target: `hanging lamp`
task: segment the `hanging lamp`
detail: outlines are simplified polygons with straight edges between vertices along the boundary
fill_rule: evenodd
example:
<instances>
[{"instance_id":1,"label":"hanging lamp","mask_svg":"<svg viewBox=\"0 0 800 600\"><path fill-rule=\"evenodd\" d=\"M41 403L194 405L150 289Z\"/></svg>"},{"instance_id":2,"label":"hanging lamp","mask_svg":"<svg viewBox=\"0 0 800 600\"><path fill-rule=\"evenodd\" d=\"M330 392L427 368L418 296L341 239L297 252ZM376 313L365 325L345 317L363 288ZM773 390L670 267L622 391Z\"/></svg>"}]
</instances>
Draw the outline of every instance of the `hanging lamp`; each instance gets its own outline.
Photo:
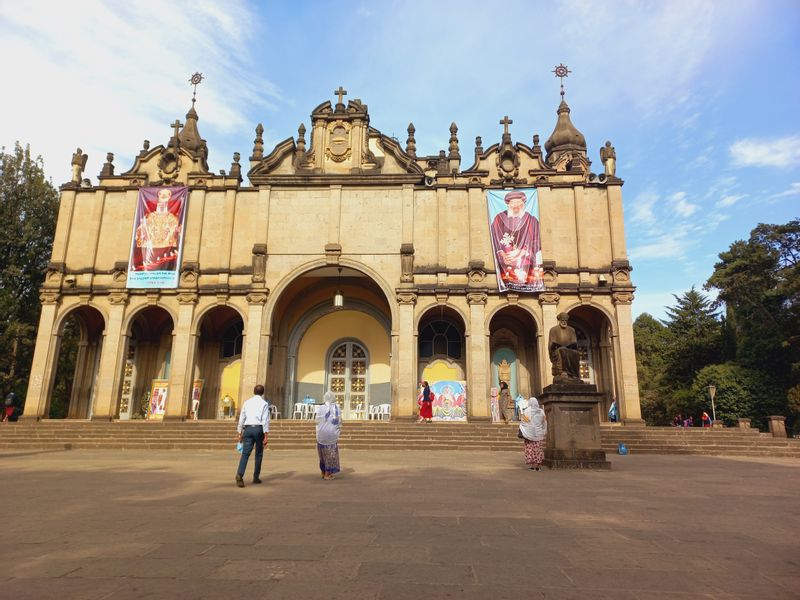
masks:
<instances>
[{"instance_id":1,"label":"hanging lamp","mask_svg":"<svg viewBox=\"0 0 800 600\"><path fill-rule=\"evenodd\" d=\"M337 290L334 296L333 301L333 309L342 309L344 300L340 285L341 281L341 274L342 268L338 266L338 273Z\"/></svg>"}]
</instances>

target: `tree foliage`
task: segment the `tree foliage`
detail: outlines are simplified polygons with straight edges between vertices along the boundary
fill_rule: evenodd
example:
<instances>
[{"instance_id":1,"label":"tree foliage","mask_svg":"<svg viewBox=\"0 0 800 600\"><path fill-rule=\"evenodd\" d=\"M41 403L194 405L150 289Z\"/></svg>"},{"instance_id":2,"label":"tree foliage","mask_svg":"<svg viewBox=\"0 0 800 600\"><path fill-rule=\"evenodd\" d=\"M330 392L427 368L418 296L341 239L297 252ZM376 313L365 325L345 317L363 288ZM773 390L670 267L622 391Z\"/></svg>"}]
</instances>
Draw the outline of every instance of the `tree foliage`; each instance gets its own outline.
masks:
<instances>
[{"instance_id":1,"label":"tree foliage","mask_svg":"<svg viewBox=\"0 0 800 600\"><path fill-rule=\"evenodd\" d=\"M23 399L29 373L40 309L38 290L42 283L46 266L50 256L58 208L58 192L45 177L41 157L32 158L29 147L23 148L18 142L12 152L6 153L5 148L0 148L0 392L14 391Z\"/></svg>"}]
</instances>

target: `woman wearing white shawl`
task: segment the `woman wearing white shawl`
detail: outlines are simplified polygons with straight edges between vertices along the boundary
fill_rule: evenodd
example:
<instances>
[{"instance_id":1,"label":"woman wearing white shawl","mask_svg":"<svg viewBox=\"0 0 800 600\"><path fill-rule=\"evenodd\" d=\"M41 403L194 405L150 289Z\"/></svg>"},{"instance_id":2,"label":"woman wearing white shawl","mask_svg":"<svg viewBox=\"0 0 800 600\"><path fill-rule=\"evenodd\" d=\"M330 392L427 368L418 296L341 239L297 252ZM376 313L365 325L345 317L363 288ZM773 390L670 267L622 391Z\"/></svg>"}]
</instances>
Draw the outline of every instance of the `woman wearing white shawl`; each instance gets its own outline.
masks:
<instances>
[{"instance_id":1,"label":"woman wearing white shawl","mask_svg":"<svg viewBox=\"0 0 800 600\"><path fill-rule=\"evenodd\" d=\"M519 429L524 441L524 453L526 464L530 466L531 470L539 471L544 458L544 447L547 430L546 416L535 397L520 402L521 418Z\"/></svg>"},{"instance_id":2,"label":"woman wearing white shawl","mask_svg":"<svg viewBox=\"0 0 800 600\"><path fill-rule=\"evenodd\" d=\"M338 447L338 441L341 429L341 410L334 401L334 394L330 390L323 395L324 403L316 408L316 435L320 469L323 480L334 479L334 474L340 472L340 467Z\"/></svg>"}]
</instances>

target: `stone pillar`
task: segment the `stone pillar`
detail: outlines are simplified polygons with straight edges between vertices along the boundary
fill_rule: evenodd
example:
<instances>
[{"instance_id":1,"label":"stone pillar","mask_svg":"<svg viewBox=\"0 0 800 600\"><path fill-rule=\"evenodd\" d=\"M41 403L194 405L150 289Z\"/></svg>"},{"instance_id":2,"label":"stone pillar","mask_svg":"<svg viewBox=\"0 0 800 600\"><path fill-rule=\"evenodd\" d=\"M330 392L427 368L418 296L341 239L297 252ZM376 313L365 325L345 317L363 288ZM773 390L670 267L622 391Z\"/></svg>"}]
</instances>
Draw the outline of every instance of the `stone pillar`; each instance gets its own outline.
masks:
<instances>
[{"instance_id":1,"label":"stone pillar","mask_svg":"<svg viewBox=\"0 0 800 600\"><path fill-rule=\"evenodd\" d=\"M104 332L98 377L97 391L92 412L92 420L112 420L116 415L116 402L120 387L120 381L124 356L126 335L122 334L123 320L128 300L127 292L114 292L109 297L109 310L108 321Z\"/></svg>"},{"instance_id":2,"label":"stone pillar","mask_svg":"<svg viewBox=\"0 0 800 600\"><path fill-rule=\"evenodd\" d=\"M470 310L470 315L468 345L468 374L467 389L468 419L474 421L482 421L491 420L491 412L488 383L490 379L488 366L487 335L484 328L485 316L485 308L488 297L485 291L467 291L467 299Z\"/></svg>"},{"instance_id":3,"label":"stone pillar","mask_svg":"<svg viewBox=\"0 0 800 600\"><path fill-rule=\"evenodd\" d=\"M751 419L749 418L740 418L736 421L738 421L738 428L741 429L750 429L751 427Z\"/></svg>"},{"instance_id":4,"label":"stone pillar","mask_svg":"<svg viewBox=\"0 0 800 600\"><path fill-rule=\"evenodd\" d=\"M246 330L244 340L240 389L239 395L240 401L249 398L255 385L260 384L266 386L266 370L261 370L262 360L262 352L267 352L262 346L263 342L262 329L264 308L267 298L266 290L258 290L247 295L248 309ZM277 404L276 399L267 398L272 402Z\"/></svg>"},{"instance_id":5,"label":"stone pillar","mask_svg":"<svg viewBox=\"0 0 800 600\"><path fill-rule=\"evenodd\" d=\"M409 419L413 417L416 405L418 374L416 369L417 357L416 339L414 319L417 296L416 290L412 289L402 290L397 291L398 313L398 322L396 326L396 335L393 331L392 358L392 363L397 366L391 370L396 376L396 406L393 406L393 418Z\"/></svg>"},{"instance_id":6,"label":"stone pillar","mask_svg":"<svg viewBox=\"0 0 800 600\"><path fill-rule=\"evenodd\" d=\"M53 330L56 318L58 297L55 292L46 292L39 295L42 304L33 359L23 414L23 418L47 418L48 403L58 347L58 332Z\"/></svg>"},{"instance_id":7,"label":"stone pillar","mask_svg":"<svg viewBox=\"0 0 800 600\"><path fill-rule=\"evenodd\" d=\"M612 296L616 312L616 324L617 334L615 347L616 353L614 360L618 382L617 388L618 392L618 405L621 421L627 425L644 425L641 413L632 323L631 306L633 299L633 294L629 292L615 292Z\"/></svg>"},{"instance_id":8,"label":"stone pillar","mask_svg":"<svg viewBox=\"0 0 800 600\"><path fill-rule=\"evenodd\" d=\"M87 389L86 383L91 374L91 365L87 365L87 350L90 343L86 340L81 340L78 344L78 349L76 354L75 367L73 375L73 387L68 408L67 418L85 418L88 411L88 406L85 406L85 401ZM87 367L89 367L89 372L87 375ZM91 378L88 383L91 384Z\"/></svg>"},{"instance_id":9,"label":"stone pillar","mask_svg":"<svg viewBox=\"0 0 800 600\"><path fill-rule=\"evenodd\" d=\"M197 335L192 330L192 324L197 297L196 293L179 293L178 298L179 305L178 318L173 331L173 338L171 348L171 362L169 376L169 387L164 420L184 420L188 413L189 401L191 393L194 367L194 359L197 343Z\"/></svg>"},{"instance_id":10,"label":"stone pillar","mask_svg":"<svg viewBox=\"0 0 800 600\"><path fill-rule=\"evenodd\" d=\"M786 438L787 434L785 426L785 416L769 416L769 430L773 437Z\"/></svg>"},{"instance_id":11,"label":"stone pillar","mask_svg":"<svg viewBox=\"0 0 800 600\"><path fill-rule=\"evenodd\" d=\"M548 337L550 329L557 325L558 303L560 298L559 294L552 292L545 292L539 295L539 301L542 308L542 330L541 335L536 337L539 344L539 358L541 378L541 385L543 389L553 383L552 366L549 356L548 341Z\"/></svg>"}]
</instances>

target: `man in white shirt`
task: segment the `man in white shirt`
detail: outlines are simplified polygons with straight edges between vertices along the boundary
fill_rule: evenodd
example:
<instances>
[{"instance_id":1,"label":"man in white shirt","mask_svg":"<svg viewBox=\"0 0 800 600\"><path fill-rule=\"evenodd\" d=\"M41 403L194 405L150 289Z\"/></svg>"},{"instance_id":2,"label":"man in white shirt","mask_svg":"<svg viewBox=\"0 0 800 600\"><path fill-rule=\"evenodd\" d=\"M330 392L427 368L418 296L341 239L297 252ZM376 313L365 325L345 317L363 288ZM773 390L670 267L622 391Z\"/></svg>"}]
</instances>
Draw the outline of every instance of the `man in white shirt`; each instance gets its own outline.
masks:
<instances>
[{"instance_id":1,"label":"man in white shirt","mask_svg":"<svg viewBox=\"0 0 800 600\"><path fill-rule=\"evenodd\" d=\"M269 422L270 418L269 411L269 404L263 398L265 387L257 384L254 389L254 396L245 401L241 409L237 430L239 442L243 442L243 449L236 476L236 483L238 487L244 487L243 479L249 457L254 447L256 452L253 480L254 485L262 483L259 479L264 449L268 443Z\"/></svg>"}]
</instances>

